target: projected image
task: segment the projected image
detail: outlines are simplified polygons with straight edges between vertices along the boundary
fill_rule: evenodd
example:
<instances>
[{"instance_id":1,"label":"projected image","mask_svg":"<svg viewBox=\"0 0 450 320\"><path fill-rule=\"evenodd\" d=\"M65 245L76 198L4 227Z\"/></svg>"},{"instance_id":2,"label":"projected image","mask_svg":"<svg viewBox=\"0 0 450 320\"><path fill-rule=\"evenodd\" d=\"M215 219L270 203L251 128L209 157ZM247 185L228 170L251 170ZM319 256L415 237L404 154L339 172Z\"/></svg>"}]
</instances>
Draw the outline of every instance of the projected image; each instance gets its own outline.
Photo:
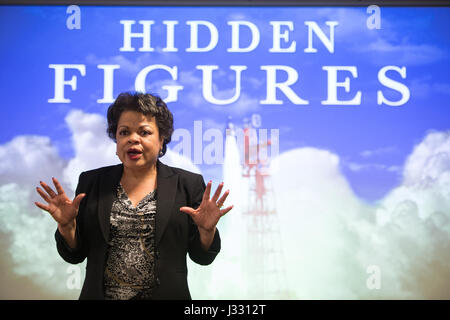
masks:
<instances>
[{"instance_id":1,"label":"projected image","mask_svg":"<svg viewBox=\"0 0 450 320\"><path fill-rule=\"evenodd\" d=\"M434 7L160 7L0 6L0 39L2 43L0 85L2 92L0 146L0 252L2 299L78 299L83 284L86 261L71 266L58 255L54 236L57 222L33 204L41 200L35 189L41 180L49 183L56 176L72 200L81 172L119 163L114 142L106 134L106 111L121 92L145 92L161 96L173 114L175 131L161 162L201 174L206 182L213 180L213 190L223 181L230 194L225 204L235 206L217 225L222 241L221 251L211 265L201 266L188 259L188 284L193 299L450 299L450 111L450 32L447 27L450 9Z\"/></svg>"}]
</instances>

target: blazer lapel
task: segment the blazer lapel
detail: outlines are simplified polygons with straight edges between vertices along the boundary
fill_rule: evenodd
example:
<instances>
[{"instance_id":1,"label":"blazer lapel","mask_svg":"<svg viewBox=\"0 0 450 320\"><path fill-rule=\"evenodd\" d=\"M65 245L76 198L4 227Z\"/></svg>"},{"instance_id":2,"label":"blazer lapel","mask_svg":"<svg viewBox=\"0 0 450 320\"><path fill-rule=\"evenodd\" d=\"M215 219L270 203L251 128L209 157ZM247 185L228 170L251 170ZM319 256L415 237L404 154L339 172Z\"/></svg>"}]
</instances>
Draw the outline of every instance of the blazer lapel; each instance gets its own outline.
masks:
<instances>
[{"instance_id":1,"label":"blazer lapel","mask_svg":"<svg viewBox=\"0 0 450 320\"><path fill-rule=\"evenodd\" d=\"M110 217L113 200L113 197L116 191L116 188L119 183L122 176L123 170L123 164L118 165L114 166L108 171L100 175L98 188L99 192L98 205L98 215L100 227L106 243L110 242L109 241L110 227Z\"/></svg>"},{"instance_id":2,"label":"blazer lapel","mask_svg":"<svg viewBox=\"0 0 450 320\"><path fill-rule=\"evenodd\" d=\"M169 221L175 199L176 191L177 190L178 176L171 168L162 163L158 159L157 164L157 202L156 215L155 246L158 246L160 240Z\"/></svg>"}]
</instances>

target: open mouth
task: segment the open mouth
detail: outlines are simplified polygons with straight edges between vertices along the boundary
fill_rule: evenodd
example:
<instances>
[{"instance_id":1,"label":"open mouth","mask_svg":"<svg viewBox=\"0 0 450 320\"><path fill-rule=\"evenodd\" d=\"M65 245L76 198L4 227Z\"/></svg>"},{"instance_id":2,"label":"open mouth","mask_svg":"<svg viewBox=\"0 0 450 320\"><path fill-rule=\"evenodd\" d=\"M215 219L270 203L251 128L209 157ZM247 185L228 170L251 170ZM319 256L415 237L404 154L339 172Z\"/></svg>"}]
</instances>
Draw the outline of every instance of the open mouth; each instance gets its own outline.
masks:
<instances>
[{"instance_id":1,"label":"open mouth","mask_svg":"<svg viewBox=\"0 0 450 320\"><path fill-rule=\"evenodd\" d=\"M142 153L143 152L137 149L129 149L127 152L127 153L130 158L130 159L135 160L139 158L140 158L140 157Z\"/></svg>"}]
</instances>

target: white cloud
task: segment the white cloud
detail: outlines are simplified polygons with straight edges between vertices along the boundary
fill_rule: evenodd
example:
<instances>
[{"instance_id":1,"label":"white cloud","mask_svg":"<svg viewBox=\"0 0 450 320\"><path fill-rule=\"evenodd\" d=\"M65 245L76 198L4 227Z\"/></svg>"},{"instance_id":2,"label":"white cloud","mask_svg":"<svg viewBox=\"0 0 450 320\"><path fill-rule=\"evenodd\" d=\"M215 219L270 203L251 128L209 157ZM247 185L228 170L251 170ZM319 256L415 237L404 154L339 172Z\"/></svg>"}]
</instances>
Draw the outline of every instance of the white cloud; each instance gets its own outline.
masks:
<instances>
[{"instance_id":1,"label":"white cloud","mask_svg":"<svg viewBox=\"0 0 450 320\"><path fill-rule=\"evenodd\" d=\"M404 176L404 184L409 185L420 182L426 183L430 181L432 182L437 180L443 172L446 172L450 170L450 137L449 139L450 132L440 132L430 131L422 142L415 147L412 153L408 158L405 165Z\"/></svg>"},{"instance_id":2,"label":"white cloud","mask_svg":"<svg viewBox=\"0 0 450 320\"><path fill-rule=\"evenodd\" d=\"M65 161L60 158L56 149L52 144L48 137L38 136L18 136L7 143L0 146L0 180L2 184L12 183L23 184L30 184L34 185L38 184L41 179L48 179L59 174L65 165Z\"/></svg>"},{"instance_id":3,"label":"white cloud","mask_svg":"<svg viewBox=\"0 0 450 320\"><path fill-rule=\"evenodd\" d=\"M381 155L392 153L396 151L397 150L395 147L389 146L391 147L382 147L377 149L371 150L365 150L361 152L360 153L361 156L365 158Z\"/></svg>"},{"instance_id":4,"label":"white cloud","mask_svg":"<svg viewBox=\"0 0 450 320\"><path fill-rule=\"evenodd\" d=\"M359 52L367 52L376 55L382 54L389 58L391 64L398 64L410 66L431 64L436 62L445 56L445 53L439 48L435 46L426 44L417 44L405 42L405 43L396 44L391 43L384 39L380 38L370 43L365 46L361 46Z\"/></svg>"},{"instance_id":5,"label":"white cloud","mask_svg":"<svg viewBox=\"0 0 450 320\"><path fill-rule=\"evenodd\" d=\"M370 170L384 171L395 173L402 173L402 167L398 165L387 165L383 163L371 162L360 162L350 161L346 159L342 159L342 164L350 170L354 172L366 171ZM370 158L374 158L382 156L387 156L395 153L398 151L396 147L390 146L386 147L382 147L375 149L369 150L369 149L361 151L359 154L365 161L369 161Z\"/></svg>"},{"instance_id":6,"label":"white cloud","mask_svg":"<svg viewBox=\"0 0 450 320\"><path fill-rule=\"evenodd\" d=\"M389 166L384 164L376 163L365 163L349 162L345 162L345 166L347 166L351 171L358 172L365 170L375 170L386 171L396 173L401 173L401 168L402 167L393 165Z\"/></svg>"},{"instance_id":7,"label":"white cloud","mask_svg":"<svg viewBox=\"0 0 450 320\"><path fill-rule=\"evenodd\" d=\"M75 157L70 160L67 166L64 170L64 180L75 190L79 175L83 171L94 169L100 167L120 163L116 155L116 145L107 135L106 130L107 126L105 117L95 114L87 114L79 110L73 110L67 115L65 120L72 133L72 137Z\"/></svg>"},{"instance_id":8,"label":"white cloud","mask_svg":"<svg viewBox=\"0 0 450 320\"><path fill-rule=\"evenodd\" d=\"M33 282L40 288L40 292L35 292L34 296L38 299L41 295L45 296L49 294L58 296L62 298L77 298L77 292L67 289L66 285L67 277L66 270L67 266L58 255L54 239L56 224L50 215L43 212L33 205L35 201L45 202L36 194L35 188L41 179L52 185L49 178L62 176L63 169L66 164L59 156L57 151L48 137L32 136L19 136L0 147L1 182L0 187L0 236L4 244L8 243L7 251L1 253L0 258L3 263L12 267L11 271L22 278ZM33 293L24 293L24 296L33 296ZM1 295L7 297L7 291ZM5 286L2 290L9 290Z\"/></svg>"},{"instance_id":9,"label":"white cloud","mask_svg":"<svg viewBox=\"0 0 450 320\"><path fill-rule=\"evenodd\" d=\"M348 183L339 171L339 157L327 151L310 148L301 148L282 154L272 163L273 182L282 235L284 254L286 261L285 267L289 281L287 285L290 291L295 293L295 298L303 299L340 298L357 298L350 286L346 285L353 277L357 278L362 276L361 271L356 269L353 260L345 261L348 252L356 245L346 240L346 232L341 223L341 219L349 212L360 211L362 206L352 192Z\"/></svg>"},{"instance_id":10,"label":"white cloud","mask_svg":"<svg viewBox=\"0 0 450 320\"><path fill-rule=\"evenodd\" d=\"M450 279L450 171L449 163L450 147L449 143L450 133L430 133L415 149L404 166L405 183L394 189L376 206L365 205L353 194L339 171L336 156L324 151L303 148L281 155L275 162L278 168L273 175L285 247L287 267L291 288L299 298L449 298L447 289ZM380 290L367 290L366 281L369 276L365 271L370 264L380 266L382 273L382 286Z\"/></svg>"},{"instance_id":11,"label":"white cloud","mask_svg":"<svg viewBox=\"0 0 450 320\"><path fill-rule=\"evenodd\" d=\"M162 162L167 165L176 167L193 172L201 174L201 171L199 167L194 164L191 160L175 152L173 152L168 146L166 154L162 157L160 158L161 162Z\"/></svg>"},{"instance_id":12,"label":"white cloud","mask_svg":"<svg viewBox=\"0 0 450 320\"><path fill-rule=\"evenodd\" d=\"M77 298L80 293L75 290L69 290L66 285L68 278L67 265L58 255L54 238L56 224L49 214L33 207L32 194L34 190L15 183L0 185L0 234L3 239L10 236L8 251L1 254L0 259L4 261L10 261L13 266L13 273L26 278L35 283L45 295L52 294L62 298L73 299ZM41 299L38 291L35 295L35 299ZM24 292L24 297L30 294ZM8 288L1 288L7 292ZM6 292L1 295L7 297Z\"/></svg>"}]
</instances>

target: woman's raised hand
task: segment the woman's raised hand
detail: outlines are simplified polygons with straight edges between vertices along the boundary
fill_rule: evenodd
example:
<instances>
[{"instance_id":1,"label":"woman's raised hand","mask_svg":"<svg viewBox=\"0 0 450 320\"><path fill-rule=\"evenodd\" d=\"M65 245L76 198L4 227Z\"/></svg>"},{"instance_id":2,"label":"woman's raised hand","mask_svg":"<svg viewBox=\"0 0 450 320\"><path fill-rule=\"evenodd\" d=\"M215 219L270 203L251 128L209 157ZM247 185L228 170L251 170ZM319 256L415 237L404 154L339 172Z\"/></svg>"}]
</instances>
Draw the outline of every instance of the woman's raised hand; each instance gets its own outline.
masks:
<instances>
[{"instance_id":1,"label":"woman's raised hand","mask_svg":"<svg viewBox=\"0 0 450 320\"><path fill-rule=\"evenodd\" d=\"M225 201L229 194L229 189L219 199L223 186L223 182L218 186L212 198L210 198L210 194L212 185L212 181L209 181L204 192L201 204L197 209L195 209L188 207L181 207L180 211L184 212L190 215L198 227L206 231L214 231L219 219L231 210L234 206L229 206L223 209L222 208Z\"/></svg>"},{"instance_id":2,"label":"woman's raised hand","mask_svg":"<svg viewBox=\"0 0 450 320\"><path fill-rule=\"evenodd\" d=\"M54 219L58 223L58 227L67 228L65 227L72 228L75 226L75 219L78 213L78 209L81 201L86 194L82 193L78 195L72 200L68 198L59 182L58 182L56 178L52 178L55 187L57 192L56 192L44 182L40 181L40 184L44 190L38 187L36 189L40 196L49 204L46 205L38 202L34 202L37 207L50 213Z\"/></svg>"}]
</instances>

